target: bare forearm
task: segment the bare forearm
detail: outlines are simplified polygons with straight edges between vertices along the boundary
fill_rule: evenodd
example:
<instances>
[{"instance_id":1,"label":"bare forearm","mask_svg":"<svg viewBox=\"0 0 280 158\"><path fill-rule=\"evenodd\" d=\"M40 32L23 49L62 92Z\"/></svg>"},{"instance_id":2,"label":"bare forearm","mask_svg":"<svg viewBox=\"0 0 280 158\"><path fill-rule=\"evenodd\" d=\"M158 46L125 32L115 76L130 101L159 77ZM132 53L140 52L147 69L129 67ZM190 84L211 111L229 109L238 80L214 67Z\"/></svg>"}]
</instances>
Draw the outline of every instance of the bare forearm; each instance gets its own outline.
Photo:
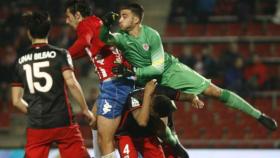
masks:
<instances>
[{"instance_id":1,"label":"bare forearm","mask_svg":"<svg viewBox=\"0 0 280 158\"><path fill-rule=\"evenodd\" d=\"M68 85L70 92L74 98L78 103L81 108L82 112L83 111L89 110L88 109L83 93L79 84L78 83L74 83L70 85Z\"/></svg>"},{"instance_id":2,"label":"bare forearm","mask_svg":"<svg viewBox=\"0 0 280 158\"><path fill-rule=\"evenodd\" d=\"M152 99L151 95L146 95L144 94L143 102L142 107L139 111L138 113L137 120L139 124L139 125L144 126L146 126L149 120L150 113L151 99Z\"/></svg>"},{"instance_id":3,"label":"bare forearm","mask_svg":"<svg viewBox=\"0 0 280 158\"><path fill-rule=\"evenodd\" d=\"M26 114L27 114L27 110L28 104L22 99L18 100L15 104L14 102L14 106L20 110L22 112Z\"/></svg>"},{"instance_id":4,"label":"bare forearm","mask_svg":"<svg viewBox=\"0 0 280 158\"><path fill-rule=\"evenodd\" d=\"M182 92L178 95L180 95L178 99L178 101L187 101L192 102L194 98L195 99L197 96L193 94L183 93Z\"/></svg>"}]
</instances>

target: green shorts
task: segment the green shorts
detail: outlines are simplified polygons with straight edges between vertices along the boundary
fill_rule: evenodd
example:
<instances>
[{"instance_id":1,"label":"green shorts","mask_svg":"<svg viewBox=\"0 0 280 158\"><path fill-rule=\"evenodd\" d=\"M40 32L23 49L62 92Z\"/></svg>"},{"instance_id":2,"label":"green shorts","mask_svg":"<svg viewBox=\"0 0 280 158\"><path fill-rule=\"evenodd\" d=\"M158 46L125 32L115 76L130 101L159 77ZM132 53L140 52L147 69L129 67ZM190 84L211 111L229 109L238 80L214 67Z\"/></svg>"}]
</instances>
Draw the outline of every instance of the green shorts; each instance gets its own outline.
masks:
<instances>
[{"instance_id":1,"label":"green shorts","mask_svg":"<svg viewBox=\"0 0 280 158\"><path fill-rule=\"evenodd\" d=\"M208 87L211 82L211 80L205 78L187 66L179 62L174 62L167 70L166 69L162 75L161 82L160 84L166 86L179 90L184 91L182 92L194 94L196 95L201 93Z\"/></svg>"}]
</instances>

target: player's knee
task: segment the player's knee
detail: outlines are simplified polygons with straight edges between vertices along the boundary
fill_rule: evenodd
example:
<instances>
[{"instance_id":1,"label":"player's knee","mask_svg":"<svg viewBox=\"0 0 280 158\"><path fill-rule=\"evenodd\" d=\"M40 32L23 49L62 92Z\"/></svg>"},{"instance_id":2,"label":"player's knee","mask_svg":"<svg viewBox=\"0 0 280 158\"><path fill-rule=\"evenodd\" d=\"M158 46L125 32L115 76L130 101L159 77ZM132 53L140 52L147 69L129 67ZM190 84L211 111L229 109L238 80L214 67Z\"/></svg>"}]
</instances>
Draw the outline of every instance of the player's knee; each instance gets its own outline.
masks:
<instances>
[{"instance_id":1,"label":"player's knee","mask_svg":"<svg viewBox=\"0 0 280 158\"><path fill-rule=\"evenodd\" d=\"M209 86L203 93L208 96L215 97L219 98L220 97L222 93L222 89L217 86L213 84L210 84Z\"/></svg>"},{"instance_id":2,"label":"player's knee","mask_svg":"<svg viewBox=\"0 0 280 158\"><path fill-rule=\"evenodd\" d=\"M104 133L98 132L98 142L108 143L113 141L114 139L114 134L112 133L108 133L102 132Z\"/></svg>"}]
</instances>

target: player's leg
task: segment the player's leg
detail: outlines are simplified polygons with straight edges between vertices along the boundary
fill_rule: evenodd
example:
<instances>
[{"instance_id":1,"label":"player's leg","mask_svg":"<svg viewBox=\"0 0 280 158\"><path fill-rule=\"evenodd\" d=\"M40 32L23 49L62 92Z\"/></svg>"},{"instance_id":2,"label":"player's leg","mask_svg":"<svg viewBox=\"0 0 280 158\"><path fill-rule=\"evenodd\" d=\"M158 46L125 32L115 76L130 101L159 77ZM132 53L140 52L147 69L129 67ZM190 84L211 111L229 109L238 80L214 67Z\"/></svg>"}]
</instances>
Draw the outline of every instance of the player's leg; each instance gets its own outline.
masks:
<instances>
[{"instance_id":1,"label":"player's leg","mask_svg":"<svg viewBox=\"0 0 280 158\"><path fill-rule=\"evenodd\" d=\"M169 114L167 118L167 125L170 129L172 133L173 136L177 138L177 142L178 142L175 149L171 146L168 144L164 144L163 149L166 157L169 158L181 156L179 157L184 158L189 158L188 152L187 151L181 143L179 139L174 126L173 117L173 112Z\"/></svg>"},{"instance_id":2,"label":"player's leg","mask_svg":"<svg viewBox=\"0 0 280 158\"><path fill-rule=\"evenodd\" d=\"M98 115L97 119L98 133L98 141L102 156L102 157L108 155L106 156L112 155L112 158L114 157L115 158L116 156L114 152L115 151L114 140L114 135L116 131L119 124L120 120L121 117L119 116L113 119L109 119L103 116L99 115Z\"/></svg>"},{"instance_id":3,"label":"player's leg","mask_svg":"<svg viewBox=\"0 0 280 158\"><path fill-rule=\"evenodd\" d=\"M174 152L175 155L178 156L185 158L188 158L188 154L184 147L181 144L176 134L172 132L172 131L162 120L150 117L152 118L149 119L151 119L153 126L157 136L162 140L164 144L166 144L170 145L170 146Z\"/></svg>"},{"instance_id":4,"label":"player's leg","mask_svg":"<svg viewBox=\"0 0 280 158\"><path fill-rule=\"evenodd\" d=\"M115 153L114 140L114 135L120 122L122 110L127 98L128 94L133 90L134 83L135 82L124 79L117 79L112 81L104 82L101 85L100 92L101 92L99 97L97 101L97 120L98 138L99 146L101 150L102 156L103 157L116 157Z\"/></svg>"},{"instance_id":5,"label":"player's leg","mask_svg":"<svg viewBox=\"0 0 280 158\"><path fill-rule=\"evenodd\" d=\"M202 93L205 94L205 95L215 97L219 99L223 102L228 106L242 111L251 116L255 118L267 128L271 130L275 130L277 128L277 124L275 120L264 114L260 111L254 107L252 105L242 98L235 93L231 91L226 89L222 89L215 85L211 83L207 89Z\"/></svg>"},{"instance_id":6,"label":"player's leg","mask_svg":"<svg viewBox=\"0 0 280 158\"><path fill-rule=\"evenodd\" d=\"M59 150L62 158L78 158L76 157L83 158L90 158L89 154L85 145L78 125L72 125L68 127L57 128L57 130L56 135L55 135Z\"/></svg>"},{"instance_id":7,"label":"player's leg","mask_svg":"<svg viewBox=\"0 0 280 158\"><path fill-rule=\"evenodd\" d=\"M101 153L98 143L98 135L97 128L97 124L95 124L92 130L93 142L94 158L101 158ZM97 117L97 105L95 104L92 109L92 113Z\"/></svg>"},{"instance_id":8,"label":"player's leg","mask_svg":"<svg viewBox=\"0 0 280 158\"><path fill-rule=\"evenodd\" d=\"M53 133L49 130L41 129L43 130L37 129L32 129L28 128L27 131L27 142L25 148L25 158L39 158L37 157L44 158L48 158L49 150L50 150L50 146L52 142L52 135Z\"/></svg>"},{"instance_id":9,"label":"player's leg","mask_svg":"<svg viewBox=\"0 0 280 158\"><path fill-rule=\"evenodd\" d=\"M118 148L120 155L121 158L138 158L138 152L135 147L133 142L130 136L118 136L117 139Z\"/></svg>"},{"instance_id":10,"label":"player's leg","mask_svg":"<svg viewBox=\"0 0 280 158\"><path fill-rule=\"evenodd\" d=\"M233 108L239 109L247 114L252 116L257 119L265 126L271 130L275 130L277 126L275 121L271 119L252 106L247 102L236 94L232 92L227 90L223 90L218 87L214 85L208 80L185 65L180 63L176 63L171 66L164 74L162 79L161 84L180 90L187 93L198 94L202 93L202 91L205 95L212 96L218 98L224 102L226 106Z\"/></svg>"}]
</instances>

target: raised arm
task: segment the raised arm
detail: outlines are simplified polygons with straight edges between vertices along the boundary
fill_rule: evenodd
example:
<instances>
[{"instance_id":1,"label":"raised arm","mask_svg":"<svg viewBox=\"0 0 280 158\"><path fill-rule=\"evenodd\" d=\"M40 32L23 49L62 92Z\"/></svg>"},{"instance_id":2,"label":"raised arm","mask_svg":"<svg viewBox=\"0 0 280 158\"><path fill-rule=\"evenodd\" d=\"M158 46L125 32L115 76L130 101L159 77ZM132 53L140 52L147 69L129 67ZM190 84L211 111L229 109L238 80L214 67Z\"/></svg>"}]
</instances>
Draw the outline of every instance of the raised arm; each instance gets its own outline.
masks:
<instances>
[{"instance_id":1,"label":"raised arm","mask_svg":"<svg viewBox=\"0 0 280 158\"><path fill-rule=\"evenodd\" d=\"M134 118L137 122L139 125L144 127L147 126L148 122L150 118L150 113L152 98L155 88L157 83L156 80L151 80L153 81L148 82L145 87L144 94L143 98L142 107L137 109L132 112Z\"/></svg>"},{"instance_id":2,"label":"raised arm","mask_svg":"<svg viewBox=\"0 0 280 158\"><path fill-rule=\"evenodd\" d=\"M75 59L82 57L86 55L85 50L86 47L90 47L92 38L93 38L93 33L89 27L85 25L82 25L78 27L77 32L77 38L73 45L68 49L69 52L72 58Z\"/></svg>"},{"instance_id":3,"label":"raised arm","mask_svg":"<svg viewBox=\"0 0 280 158\"><path fill-rule=\"evenodd\" d=\"M113 23L114 23L118 20L119 16L117 13L112 12L108 12L102 17L103 25L102 25L99 37L103 42L109 45L112 45L121 46L121 41L120 39L122 35L121 34L117 32L115 33L111 33L110 30L111 27Z\"/></svg>"}]
</instances>

